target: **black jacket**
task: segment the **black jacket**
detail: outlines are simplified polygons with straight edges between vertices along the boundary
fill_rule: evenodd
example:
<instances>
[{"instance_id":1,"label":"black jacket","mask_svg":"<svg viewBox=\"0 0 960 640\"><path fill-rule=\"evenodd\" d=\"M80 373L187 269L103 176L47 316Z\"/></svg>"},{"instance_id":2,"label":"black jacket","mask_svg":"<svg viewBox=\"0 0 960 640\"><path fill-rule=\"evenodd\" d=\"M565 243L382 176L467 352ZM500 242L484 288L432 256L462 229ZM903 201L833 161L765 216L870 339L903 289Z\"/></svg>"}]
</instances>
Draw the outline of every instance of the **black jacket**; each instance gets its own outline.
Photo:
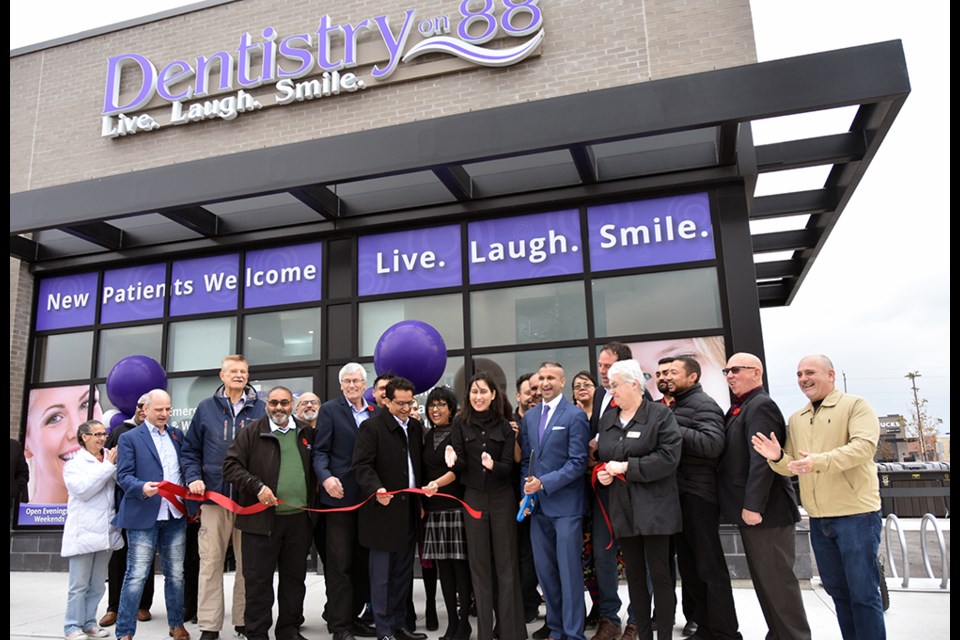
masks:
<instances>
[{"instance_id":1,"label":"black jacket","mask_svg":"<svg viewBox=\"0 0 960 640\"><path fill-rule=\"evenodd\" d=\"M389 411L379 411L360 425L353 454L353 472L360 488L362 499L375 493L380 487L390 491L422 486L423 425L412 417L407 422L407 435ZM394 495L390 503L385 506L378 503L374 497L360 508L358 516L358 536L361 545L370 549L395 552L406 550L410 530L419 530L419 500L416 494L403 493ZM414 478L409 478L408 453L413 468Z\"/></svg>"},{"instance_id":2,"label":"black jacket","mask_svg":"<svg viewBox=\"0 0 960 640\"><path fill-rule=\"evenodd\" d=\"M672 408L682 437L683 447L677 474L680 495L689 494L695 495L713 504L717 504L717 465L724 446L724 430L723 412L715 400L703 391L699 383L675 395L675 403Z\"/></svg>"},{"instance_id":3,"label":"black jacket","mask_svg":"<svg viewBox=\"0 0 960 640\"><path fill-rule=\"evenodd\" d=\"M223 465L223 477L225 481L233 484L238 491L237 502L242 506L250 506L258 503L257 495L263 486L267 486L276 494L280 468L280 444L271 430L269 418L263 417L239 430L227 451ZM303 468L308 498L307 507L316 506L316 480L311 462L311 455L313 432L310 427L291 416L297 431L297 445ZM236 516L236 527L243 531L259 534L270 534L275 516L275 508L271 507L257 514Z\"/></svg>"},{"instance_id":4,"label":"black jacket","mask_svg":"<svg viewBox=\"0 0 960 640\"><path fill-rule=\"evenodd\" d=\"M674 416L666 406L644 400L632 419L625 427L621 425L619 406L604 412L599 425L599 443L598 457L600 461L627 461L626 483L618 479L603 489L608 497L608 512L616 538L640 535L668 535L681 531L682 521L676 477L676 471L681 449L681 438Z\"/></svg>"},{"instance_id":5,"label":"black jacket","mask_svg":"<svg viewBox=\"0 0 960 640\"><path fill-rule=\"evenodd\" d=\"M763 515L759 527L772 527L785 526L799 521L799 513L791 480L774 472L766 459L754 450L750 439L758 432L768 435L773 431L780 442L785 442L786 428L783 417L777 405L761 387L754 392L748 396L738 409L732 409L726 416L727 428L726 443L719 465L720 476L719 487L719 506L727 522L746 526L741 517L743 507Z\"/></svg>"}]
</instances>

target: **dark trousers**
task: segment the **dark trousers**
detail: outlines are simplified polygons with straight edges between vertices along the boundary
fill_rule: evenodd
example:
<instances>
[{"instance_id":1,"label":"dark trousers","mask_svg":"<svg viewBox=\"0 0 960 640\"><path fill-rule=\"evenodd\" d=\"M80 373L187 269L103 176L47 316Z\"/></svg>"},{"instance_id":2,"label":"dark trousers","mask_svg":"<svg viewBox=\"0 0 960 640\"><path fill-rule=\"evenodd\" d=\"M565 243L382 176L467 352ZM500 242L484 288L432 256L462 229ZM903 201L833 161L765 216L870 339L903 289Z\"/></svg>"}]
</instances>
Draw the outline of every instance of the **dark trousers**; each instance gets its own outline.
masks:
<instances>
[{"instance_id":1,"label":"dark trousers","mask_svg":"<svg viewBox=\"0 0 960 640\"><path fill-rule=\"evenodd\" d=\"M465 517L465 527L469 562L477 610L478 640L492 640L494 611L496 614L500 640L516 640L526 637L525 625L523 620L516 538L516 513L518 505L511 487L506 486L490 491L481 491L465 488L465 501L473 507L483 512L480 519Z\"/></svg>"},{"instance_id":2,"label":"dark trousers","mask_svg":"<svg viewBox=\"0 0 960 640\"><path fill-rule=\"evenodd\" d=\"M107 612L117 612L119 608L120 596L127 565L128 544L127 540L126 529L122 529L121 533L124 543L123 547L112 552L108 566L108 597ZM145 583L140 602L139 608L149 610L152 606L154 595L154 576L156 569L156 559L154 559L149 576Z\"/></svg>"},{"instance_id":3,"label":"dark trousers","mask_svg":"<svg viewBox=\"0 0 960 640\"><path fill-rule=\"evenodd\" d=\"M392 636L394 632L406 627L407 602L412 591L413 565L415 555L416 533L412 529L407 532L405 548L401 551L370 550L368 559L370 586L370 598L378 637Z\"/></svg>"},{"instance_id":4,"label":"dark trousers","mask_svg":"<svg viewBox=\"0 0 960 640\"><path fill-rule=\"evenodd\" d=\"M639 640L653 640L650 618L650 597L647 585L647 570L649 570L653 585L654 601L657 614L656 620L658 640L671 640L673 633L673 614L676 605L675 582L670 573L669 547L671 535L638 535L618 539L626 570L629 594L634 611Z\"/></svg>"},{"instance_id":5,"label":"dark trousers","mask_svg":"<svg viewBox=\"0 0 960 640\"><path fill-rule=\"evenodd\" d=\"M678 567L684 590L693 601L693 618L704 631L717 640L739 640L738 623L730 579L719 535L719 507L700 497L692 494L680 494L683 531L674 535Z\"/></svg>"},{"instance_id":6,"label":"dark trousers","mask_svg":"<svg viewBox=\"0 0 960 640\"><path fill-rule=\"evenodd\" d=\"M198 600L199 572L200 566L198 534L200 527L200 521L187 522L184 562L184 619L187 623L197 616Z\"/></svg>"},{"instance_id":7,"label":"dark trousers","mask_svg":"<svg viewBox=\"0 0 960 640\"><path fill-rule=\"evenodd\" d=\"M540 603L540 595L538 589L538 580L534 562L533 549L531 543L531 518L527 517L517 525L518 558L519 564L521 594L525 618L538 614Z\"/></svg>"},{"instance_id":8,"label":"dark trousers","mask_svg":"<svg viewBox=\"0 0 960 640\"><path fill-rule=\"evenodd\" d=\"M326 530L325 526L326 522L325 517L325 513L315 514L316 520L313 526L313 543L318 555L318 561L326 574Z\"/></svg>"},{"instance_id":9,"label":"dark trousers","mask_svg":"<svg viewBox=\"0 0 960 640\"><path fill-rule=\"evenodd\" d=\"M329 632L351 631L353 622L359 615L369 597L370 590L368 568L368 551L358 543L357 516L355 512L338 512L326 514L326 562L324 572L327 600L326 609Z\"/></svg>"},{"instance_id":10,"label":"dark trousers","mask_svg":"<svg viewBox=\"0 0 960 640\"><path fill-rule=\"evenodd\" d=\"M275 631L276 640L296 640L303 620L303 608L305 595L306 559L312 540L312 524L309 517L304 511L293 515L275 516L271 533L267 535L243 532L241 547L246 594L244 621L248 640L267 640L272 623L272 609L274 598L273 577L276 570L279 577L277 593L278 613Z\"/></svg>"},{"instance_id":11,"label":"dark trousers","mask_svg":"<svg viewBox=\"0 0 960 640\"><path fill-rule=\"evenodd\" d=\"M798 582L794 570L796 552L795 541L795 526L791 524L783 527L762 527L740 526L739 528L751 577L761 609L768 627L767 640L809 640L811 635Z\"/></svg>"}]
</instances>

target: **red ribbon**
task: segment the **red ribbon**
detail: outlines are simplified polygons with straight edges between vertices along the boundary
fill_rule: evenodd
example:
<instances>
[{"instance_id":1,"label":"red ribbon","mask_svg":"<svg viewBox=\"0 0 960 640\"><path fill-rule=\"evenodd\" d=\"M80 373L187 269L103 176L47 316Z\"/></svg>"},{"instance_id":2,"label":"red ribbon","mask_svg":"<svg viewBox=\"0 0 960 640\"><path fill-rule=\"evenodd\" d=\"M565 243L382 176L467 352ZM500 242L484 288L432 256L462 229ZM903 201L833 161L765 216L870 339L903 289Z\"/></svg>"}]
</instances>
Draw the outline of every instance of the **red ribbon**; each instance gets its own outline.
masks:
<instances>
[{"instance_id":1,"label":"red ribbon","mask_svg":"<svg viewBox=\"0 0 960 640\"><path fill-rule=\"evenodd\" d=\"M238 515L252 515L263 511L271 507L260 503L245 508L222 494L211 491L206 491L201 494L190 493L185 487L163 480L158 487L158 493L173 504L180 512L186 515L187 511L181 500L187 500L202 502L209 500ZM431 497L425 490L417 488L409 488L372 494L359 503L351 506L320 509L301 507L293 507L304 511L320 513L337 512L346 512L358 509L366 503L380 495L392 495L402 493L410 493L419 494ZM452 499L459 503L472 518L479 519L483 514L455 496L436 492L433 496ZM280 500L277 500L278 504L287 504Z\"/></svg>"},{"instance_id":2,"label":"red ribbon","mask_svg":"<svg viewBox=\"0 0 960 640\"><path fill-rule=\"evenodd\" d=\"M599 472L606 469L606 462L599 463L593 467L591 481L591 485L595 493L597 493L597 500L600 507L603 518L609 533L609 537L610 541L604 550L609 550L613 544L614 537L611 523L599 494L597 486ZM626 482L625 477L619 474L615 474L614 477L622 481Z\"/></svg>"}]
</instances>

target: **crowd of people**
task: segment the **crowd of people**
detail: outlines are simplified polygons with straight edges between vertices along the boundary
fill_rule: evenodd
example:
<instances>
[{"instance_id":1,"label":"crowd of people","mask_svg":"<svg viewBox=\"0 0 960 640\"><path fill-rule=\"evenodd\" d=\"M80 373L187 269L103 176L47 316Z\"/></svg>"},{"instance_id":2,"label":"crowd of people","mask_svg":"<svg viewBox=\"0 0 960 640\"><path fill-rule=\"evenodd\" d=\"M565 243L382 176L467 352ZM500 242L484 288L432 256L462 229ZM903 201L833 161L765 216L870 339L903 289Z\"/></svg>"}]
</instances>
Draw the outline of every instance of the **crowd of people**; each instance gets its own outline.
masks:
<instances>
[{"instance_id":1,"label":"crowd of people","mask_svg":"<svg viewBox=\"0 0 960 640\"><path fill-rule=\"evenodd\" d=\"M220 389L199 404L186 433L170 425L171 396L157 388L142 396L132 421L110 434L99 419L83 422L76 433L79 450L63 467L68 509L62 554L70 558L69 594L64 629L67 640L107 636L112 624L121 640L133 639L138 621L149 619L155 554L159 556L169 632L174 640L190 639L184 622L197 622L201 640L217 640L226 622L223 570L230 553L237 563L230 617L235 632L253 640L300 640L307 616L322 618L334 639L422 640L413 595L414 566L419 561L424 582L427 629L438 630L437 581L447 619L441 640L523 640L545 604L544 622L535 639L589 640L672 639L678 605L685 619L682 635L694 638L741 639L719 528L722 519L738 528L770 639L811 638L795 571L795 526L800 516L790 476L799 476L800 495L810 518L811 543L825 588L834 600L843 639L885 637L876 560L880 535L878 480L873 460L879 434L878 417L863 399L836 390L833 364L824 356L807 356L798 366L798 384L810 402L787 420L763 388L763 362L752 353L733 354L722 371L730 391L728 411L703 389L698 358L684 354L667 356L646 376L626 344L603 344L598 355L599 382L586 370L573 375L569 389L563 364L549 361L516 380L516 410L490 375L480 370L467 383L463 399L444 386L430 390L421 413L412 381L386 373L373 381L374 406L366 401L367 375L363 366L352 362L339 369L340 395L322 402L317 395L274 386L262 398L250 384L247 360L238 354L222 359ZM305 578L310 547L316 547L325 578L326 602L322 612L305 609ZM106 579L110 593L106 616L95 619ZM617 587L624 573L630 602L621 602ZM660 398L654 398L647 383L653 378ZM19 493L28 480L16 478Z\"/></svg>"}]
</instances>

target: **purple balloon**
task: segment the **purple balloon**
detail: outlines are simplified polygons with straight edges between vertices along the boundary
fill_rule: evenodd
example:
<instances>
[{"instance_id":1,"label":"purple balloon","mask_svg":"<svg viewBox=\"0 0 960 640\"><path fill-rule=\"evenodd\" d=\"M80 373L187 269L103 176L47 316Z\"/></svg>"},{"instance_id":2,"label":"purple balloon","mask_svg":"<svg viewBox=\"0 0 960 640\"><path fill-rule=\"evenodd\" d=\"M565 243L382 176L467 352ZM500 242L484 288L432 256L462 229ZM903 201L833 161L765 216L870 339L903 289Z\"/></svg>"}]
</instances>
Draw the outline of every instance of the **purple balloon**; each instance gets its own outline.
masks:
<instances>
[{"instance_id":1,"label":"purple balloon","mask_svg":"<svg viewBox=\"0 0 960 640\"><path fill-rule=\"evenodd\" d=\"M421 393L433 387L441 378L445 369L447 356L444 340L438 331L427 323L417 320L406 320L395 324L388 328L379 339L374 352L374 365L378 375L389 372L408 379L414 384L417 393Z\"/></svg>"},{"instance_id":2,"label":"purple balloon","mask_svg":"<svg viewBox=\"0 0 960 640\"><path fill-rule=\"evenodd\" d=\"M368 405L372 406L376 406L374 394L374 390L371 386L370 388L366 389L363 395L363 397L366 401Z\"/></svg>"},{"instance_id":3,"label":"purple balloon","mask_svg":"<svg viewBox=\"0 0 960 640\"><path fill-rule=\"evenodd\" d=\"M147 356L139 355L134 355L123 359L116 363L107 376L106 385L107 394L112 404L125 414L131 415L135 413L137 401L145 393L154 389L167 389L167 377L164 370L157 361Z\"/></svg>"},{"instance_id":4,"label":"purple balloon","mask_svg":"<svg viewBox=\"0 0 960 640\"><path fill-rule=\"evenodd\" d=\"M114 429L124 422L132 419L132 417L123 413L119 412L110 417L108 432Z\"/></svg>"}]
</instances>

